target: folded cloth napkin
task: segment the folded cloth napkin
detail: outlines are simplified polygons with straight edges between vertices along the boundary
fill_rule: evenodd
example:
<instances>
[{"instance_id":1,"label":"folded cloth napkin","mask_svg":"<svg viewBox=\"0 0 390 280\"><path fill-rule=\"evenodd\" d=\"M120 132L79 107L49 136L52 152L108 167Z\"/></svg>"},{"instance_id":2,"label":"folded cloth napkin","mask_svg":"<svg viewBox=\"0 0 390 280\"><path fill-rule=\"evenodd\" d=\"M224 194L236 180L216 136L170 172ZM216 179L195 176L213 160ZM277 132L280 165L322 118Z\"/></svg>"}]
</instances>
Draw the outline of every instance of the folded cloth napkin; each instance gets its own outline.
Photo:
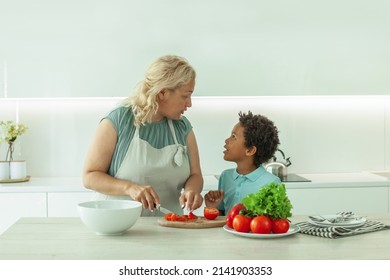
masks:
<instances>
[{"instance_id":1,"label":"folded cloth napkin","mask_svg":"<svg viewBox=\"0 0 390 280\"><path fill-rule=\"evenodd\" d=\"M300 233L316 236L334 239L349 236L377 231L388 229L390 229L390 226L377 221L371 221L367 220L364 224L358 227L350 228L338 226L321 227L314 225L309 222L301 222L296 224L300 229Z\"/></svg>"}]
</instances>

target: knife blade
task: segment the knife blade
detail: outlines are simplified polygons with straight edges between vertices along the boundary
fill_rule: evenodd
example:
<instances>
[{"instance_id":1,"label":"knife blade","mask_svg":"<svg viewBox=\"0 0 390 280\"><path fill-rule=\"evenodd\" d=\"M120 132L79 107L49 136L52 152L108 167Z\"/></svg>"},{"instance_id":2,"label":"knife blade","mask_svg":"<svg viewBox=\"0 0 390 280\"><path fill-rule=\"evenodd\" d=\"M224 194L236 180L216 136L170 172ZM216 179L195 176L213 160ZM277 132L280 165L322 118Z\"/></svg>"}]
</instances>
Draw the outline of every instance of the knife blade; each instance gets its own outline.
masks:
<instances>
[{"instance_id":1,"label":"knife blade","mask_svg":"<svg viewBox=\"0 0 390 280\"><path fill-rule=\"evenodd\" d=\"M170 210L163 207L159 204L157 206L156 204L156 209L161 212L165 214L172 213L174 212Z\"/></svg>"}]
</instances>

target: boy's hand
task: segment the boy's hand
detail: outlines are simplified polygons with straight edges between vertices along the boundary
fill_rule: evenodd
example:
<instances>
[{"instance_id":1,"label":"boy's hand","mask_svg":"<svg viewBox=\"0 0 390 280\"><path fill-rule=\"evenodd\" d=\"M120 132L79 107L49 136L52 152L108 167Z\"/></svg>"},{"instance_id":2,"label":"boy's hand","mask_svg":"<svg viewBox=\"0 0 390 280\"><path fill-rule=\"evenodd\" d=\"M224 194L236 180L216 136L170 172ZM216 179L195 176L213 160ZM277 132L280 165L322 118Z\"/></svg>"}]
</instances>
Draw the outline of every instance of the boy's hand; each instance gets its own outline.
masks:
<instances>
[{"instance_id":1,"label":"boy's hand","mask_svg":"<svg viewBox=\"0 0 390 280\"><path fill-rule=\"evenodd\" d=\"M219 205L222 200L224 196L224 192L222 191L217 190L215 191L210 191L204 196L205 200L205 204L207 207L211 207L215 208Z\"/></svg>"}]
</instances>

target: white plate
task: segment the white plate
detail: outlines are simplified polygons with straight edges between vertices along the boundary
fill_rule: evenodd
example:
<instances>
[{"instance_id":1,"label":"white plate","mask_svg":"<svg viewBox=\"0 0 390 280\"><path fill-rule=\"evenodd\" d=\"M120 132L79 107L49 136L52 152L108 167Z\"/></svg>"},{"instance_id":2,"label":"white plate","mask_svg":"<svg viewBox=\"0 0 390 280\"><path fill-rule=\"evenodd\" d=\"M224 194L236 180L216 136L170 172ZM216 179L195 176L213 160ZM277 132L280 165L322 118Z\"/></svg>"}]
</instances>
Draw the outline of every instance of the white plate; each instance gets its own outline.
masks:
<instances>
[{"instance_id":1,"label":"white plate","mask_svg":"<svg viewBox=\"0 0 390 280\"><path fill-rule=\"evenodd\" d=\"M290 226L289 230L285 233L281 234L260 234L250 233L252 232L246 233L238 232L231 228L226 225L222 228L226 231L235 235L241 236L244 237L261 239L262 238L278 238L288 236L299 232L300 228L298 226L294 225L290 225Z\"/></svg>"},{"instance_id":2,"label":"white plate","mask_svg":"<svg viewBox=\"0 0 390 280\"><path fill-rule=\"evenodd\" d=\"M328 221L320 222L309 219L309 223L310 223L317 226L324 227L336 226L343 227L357 227L362 225L366 222L366 218L362 217L356 217L356 219L339 223L332 223ZM340 216L336 215L319 215L322 217L326 219L334 219Z\"/></svg>"}]
</instances>

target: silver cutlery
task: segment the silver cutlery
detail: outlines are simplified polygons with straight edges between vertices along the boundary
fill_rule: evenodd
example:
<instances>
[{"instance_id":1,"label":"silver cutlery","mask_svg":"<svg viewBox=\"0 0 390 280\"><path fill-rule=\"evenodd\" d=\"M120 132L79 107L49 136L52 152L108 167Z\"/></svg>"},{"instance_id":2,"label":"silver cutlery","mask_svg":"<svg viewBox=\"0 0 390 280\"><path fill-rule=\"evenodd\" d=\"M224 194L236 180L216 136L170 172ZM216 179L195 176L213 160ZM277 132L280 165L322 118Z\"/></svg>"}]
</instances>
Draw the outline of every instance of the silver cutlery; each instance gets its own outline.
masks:
<instances>
[{"instance_id":1,"label":"silver cutlery","mask_svg":"<svg viewBox=\"0 0 390 280\"><path fill-rule=\"evenodd\" d=\"M309 216L310 219L315 222L321 222L338 223L354 221L359 219L362 217L355 216L354 213L350 212L338 212L334 218L326 218L320 215L313 216Z\"/></svg>"}]
</instances>

